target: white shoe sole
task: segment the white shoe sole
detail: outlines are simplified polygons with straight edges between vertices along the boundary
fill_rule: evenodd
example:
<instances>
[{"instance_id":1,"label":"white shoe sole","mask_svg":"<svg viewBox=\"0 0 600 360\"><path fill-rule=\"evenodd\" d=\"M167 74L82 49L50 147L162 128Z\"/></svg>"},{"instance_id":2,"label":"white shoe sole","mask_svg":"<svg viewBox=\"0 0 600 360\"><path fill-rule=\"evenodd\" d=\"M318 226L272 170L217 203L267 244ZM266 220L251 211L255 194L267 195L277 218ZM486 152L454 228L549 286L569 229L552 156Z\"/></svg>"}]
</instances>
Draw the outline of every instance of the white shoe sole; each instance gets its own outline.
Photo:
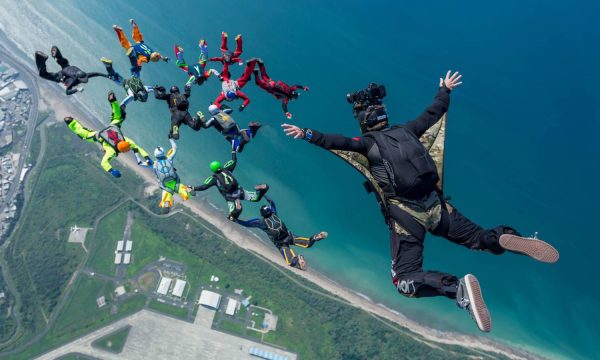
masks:
<instances>
[{"instance_id":1,"label":"white shoe sole","mask_svg":"<svg viewBox=\"0 0 600 360\"><path fill-rule=\"evenodd\" d=\"M499 243L504 249L529 256L539 261L547 263L554 263L558 261L560 255L558 251L551 245L539 239L525 238L510 234L502 234L499 239Z\"/></svg>"},{"instance_id":2,"label":"white shoe sole","mask_svg":"<svg viewBox=\"0 0 600 360\"><path fill-rule=\"evenodd\" d=\"M477 325L482 332L490 332L492 327L491 317L484 301L479 283L476 277L471 274L467 274L464 278L468 297L469 295L471 313Z\"/></svg>"}]
</instances>

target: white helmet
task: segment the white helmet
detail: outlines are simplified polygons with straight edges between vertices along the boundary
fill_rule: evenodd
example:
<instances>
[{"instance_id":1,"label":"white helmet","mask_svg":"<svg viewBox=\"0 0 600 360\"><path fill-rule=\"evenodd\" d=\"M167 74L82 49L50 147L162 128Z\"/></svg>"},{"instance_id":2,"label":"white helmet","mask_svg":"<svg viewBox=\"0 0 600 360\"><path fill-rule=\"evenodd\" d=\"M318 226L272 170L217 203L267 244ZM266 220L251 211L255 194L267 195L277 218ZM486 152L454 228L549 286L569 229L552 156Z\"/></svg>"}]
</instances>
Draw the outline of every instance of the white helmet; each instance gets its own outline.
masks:
<instances>
[{"instance_id":1,"label":"white helmet","mask_svg":"<svg viewBox=\"0 0 600 360\"><path fill-rule=\"evenodd\" d=\"M165 158L166 156L163 148L159 146L154 150L154 156L158 159Z\"/></svg>"},{"instance_id":2,"label":"white helmet","mask_svg":"<svg viewBox=\"0 0 600 360\"><path fill-rule=\"evenodd\" d=\"M213 115L217 114L219 111L218 107L216 105L212 104L211 104L208 109L210 114Z\"/></svg>"}]
</instances>

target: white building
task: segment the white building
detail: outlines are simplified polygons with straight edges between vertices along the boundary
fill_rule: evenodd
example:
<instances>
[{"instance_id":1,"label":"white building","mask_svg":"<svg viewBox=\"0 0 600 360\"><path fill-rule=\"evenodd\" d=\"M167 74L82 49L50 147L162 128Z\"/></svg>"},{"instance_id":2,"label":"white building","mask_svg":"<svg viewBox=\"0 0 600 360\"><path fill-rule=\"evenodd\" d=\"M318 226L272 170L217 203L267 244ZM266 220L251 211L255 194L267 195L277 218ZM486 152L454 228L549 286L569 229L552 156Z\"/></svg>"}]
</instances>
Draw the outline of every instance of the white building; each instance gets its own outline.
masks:
<instances>
[{"instance_id":1,"label":"white building","mask_svg":"<svg viewBox=\"0 0 600 360\"><path fill-rule=\"evenodd\" d=\"M172 291L172 295L178 297L182 297L184 291L186 286L186 281L179 279L177 279L174 286Z\"/></svg>"},{"instance_id":2,"label":"white building","mask_svg":"<svg viewBox=\"0 0 600 360\"><path fill-rule=\"evenodd\" d=\"M123 256L123 263L127 265L130 264L131 258L131 253L124 253Z\"/></svg>"},{"instance_id":3,"label":"white building","mask_svg":"<svg viewBox=\"0 0 600 360\"><path fill-rule=\"evenodd\" d=\"M122 258L122 253L117 253L119 252L115 253L115 258L114 262L116 265L121 264Z\"/></svg>"},{"instance_id":4,"label":"white building","mask_svg":"<svg viewBox=\"0 0 600 360\"><path fill-rule=\"evenodd\" d=\"M237 309L238 303L238 301L234 299L230 298L229 298L225 314L232 316L234 315Z\"/></svg>"},{"instance_id":5,"label":"white building","mask_svg":"<svg viewBox=\"0 0 600 360\"><path fill-rule=\"evenodd\" d=\"M172 278L162 277L157 290L157 293L163 295L167 295L169 289L172 282Z\"/></svg>"},{"instance_id":6,"label":"white building","mask_svg":"<svg viewBox=\"0 0 600 360\"><path fill-rule=\"evenodd\" d=\"M202 305L209 307L209 308L218 309L221 299L221 295L207 290L202 290L201 295L199 300L199 304Z\"/></svg>"},{"instance_id":7,"label":"white building","mask_svg":"<svg viewBox=\"0 0 600 360\"><path fill-rule=\"evenodd\" d=\"M126 241L125 250L125 251L130 252L132 251L132 241Z\"/></svg>"},{"instance_id":8,"label":"white building","mask_svg":"<svg viewBox=\"0 0 600 360\"><path fill-rule=\"evenodd\" d=\"M117 242L117 251L123 251L124 247L124 240L123 242L122 240Z\"/></svg>"}]
</instances>

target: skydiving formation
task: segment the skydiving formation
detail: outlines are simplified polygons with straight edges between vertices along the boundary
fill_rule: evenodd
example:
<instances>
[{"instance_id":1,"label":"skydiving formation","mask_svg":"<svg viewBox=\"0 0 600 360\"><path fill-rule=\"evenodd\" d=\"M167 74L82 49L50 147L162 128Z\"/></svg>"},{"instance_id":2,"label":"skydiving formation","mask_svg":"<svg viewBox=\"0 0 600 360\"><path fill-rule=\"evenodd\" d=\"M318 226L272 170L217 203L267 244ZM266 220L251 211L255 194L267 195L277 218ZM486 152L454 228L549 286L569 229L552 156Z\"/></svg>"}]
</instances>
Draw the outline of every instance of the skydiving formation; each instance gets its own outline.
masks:
<instances>
[{"instance_id":1,"label":"skydiving formation","mask_svg":"<svg viewBox=\"0 0 600 360\"><path fill-rule=\"evenodd\" d=\"M251 190L244 189L233 174L244 147L256 138L261 122L249 121L246 128L241 128L232 116L233 109L224 103L242 99L237 112L244 112L251 100L242 90L254 78L255 85L281 101L283 111L287 119L293 118L287 104L300 96L299 90L309 91L308 86L287 83L271 79L261 58L251 57L245 63L242 59L242 34L235 36L236 47L234 53L229 50L227 32L221 32L221 56L209 57L208 43L201 37L199 43L200 54L197 62L187 64L181 42L174 43L175 65L188 75L183 92L174 84L168 92L163 85L145 86L140 76L143 63L169 60L146 44L137 23L131 19L133 46L118 25L112 25L131 65L130 76L127 80L113 69L113 61L105 57L101 58L107 73L86 73L69 63L54 45L50 52L62 69L54 74L46 70L47 55L39 51L34 54L40 78L64 84L67 96L82 90L79 86L94 77L106 77L125 89L126 97L120 104L114 92L110 91L107 97L113 111L110 125L98 131L88 129L71 116L64 119L70 130L83 140L100 144L104 152L100 166L116 178L122 175L110 162L120 154L132 150L139 165L152 168L162 191L158 207L168 209L174 206L174 193L185 200L214 186L227 202L227 219L244 227L262 229L278 249L287 265L302 270L308 269L304 257L295 253L291 246L308 248L329 236L326 231L308 237L299 237L289 230L278 214L275 203L267 194L270 186L261 182ZM458 245L498 255L509 252L528 256L542 262L553 263L559 260L559 252L549 244L536 238L523 237L514 227L502 225L486 229L471 221L450 204L443 191L443 175L446 117L450 102L450 93L462 83L460 73L448 71L444 78L439 78L439 86L433 101L420 116L401 125L391 125L383 100L386 95L385 86L372 83L365 89L347 95L362 136L354 137L324 133L290 124L282 124L285 134L330 151L351 165L365 177L365 188L375 195L389 229L392 264L391 275L394 286L401 295L412 298L442 296L454 300L458 306L469 313L481 331L490 332L493 324L478 279L470 273L461 277L448 273L423 269L424 238L427 232L447 239ZM178 140L183 123L196 132L213 127L228 143L232 158L224 164L214 160L209 166L212 174L199 186L183 185L174 166ZM127 103L145 103L152 91L156 100L163 100L168 104L170 126L168 137L171 147L167 153L160 145L154 149L155 160L121 130ZM209 119L199 110L194 117L189 113L192 84L203 85L211 75L221 80L221 92L208 107ZM260 207L260 218L241 220L242 201L257 203L265 198L268 204ZM221 73L214 69L206 69L208 61L222 63ZM231 72L237 68L242 74L236 78ZM195 136L200 140L209 132L204 131ZM237 63L244 68L231 67ZM201 92L209 84L198 88ZM337 174L327 174L334 179Z\"/></svg>"}]
</instances>

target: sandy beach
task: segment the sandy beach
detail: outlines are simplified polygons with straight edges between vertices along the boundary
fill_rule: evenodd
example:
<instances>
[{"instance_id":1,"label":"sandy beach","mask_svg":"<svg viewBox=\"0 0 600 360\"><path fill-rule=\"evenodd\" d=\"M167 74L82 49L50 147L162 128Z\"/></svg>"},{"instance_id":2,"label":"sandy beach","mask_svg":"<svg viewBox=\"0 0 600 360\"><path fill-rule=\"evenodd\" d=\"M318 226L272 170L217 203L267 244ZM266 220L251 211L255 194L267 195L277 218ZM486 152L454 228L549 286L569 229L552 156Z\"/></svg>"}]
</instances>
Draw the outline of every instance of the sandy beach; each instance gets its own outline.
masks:
<instances>
[{"instance_id":1,"label":"sandy beach","mask_svg":"<svg viewBox=\"0 0 600 360\"><path fill-rule=\"evenodd\" d=\"M474 336L436 330L415 322L398 312L376 303L370 299L339 284L310 268L306 271L302 271L288 267L282 262L281 257L274 247L262 241L255 235L244 228L233 223L201 197L197 197L187 202L182 202L180 197L176 197L177 206L181 205L186 207L198 216L221 230L225 238L256 255L287 271L291 271L315 284L324 290L342 299L349 304L377 316L388 320L417 334L416 339L430 343L438 343L464 346L469 348L498 353L516 359L535 359L539 357L518 349L481 337ZM60 86L38 78L40 93L41 110L53 110L57 122L62 123L65 116L72 116L78 119L91 128L99 128L103 124L73 96L67 97ZM147 194L157 190L156 181L151 170L138 166L132 156L126 155L117 159L120 163L134 171L147 183L148 188ZM449 301L448 306L451 311L460 311ZM33 70L33 60L29 59L28 65ZM8 48L12 51L12 46L4 44ZM466 314L465 321L471 321ZM392 287L390 282L390 291L395 291ZM325 241L335 241L335 239L329 239ZM180 147L179 151L186 151Z\"/></svg>"}]
</instances>

